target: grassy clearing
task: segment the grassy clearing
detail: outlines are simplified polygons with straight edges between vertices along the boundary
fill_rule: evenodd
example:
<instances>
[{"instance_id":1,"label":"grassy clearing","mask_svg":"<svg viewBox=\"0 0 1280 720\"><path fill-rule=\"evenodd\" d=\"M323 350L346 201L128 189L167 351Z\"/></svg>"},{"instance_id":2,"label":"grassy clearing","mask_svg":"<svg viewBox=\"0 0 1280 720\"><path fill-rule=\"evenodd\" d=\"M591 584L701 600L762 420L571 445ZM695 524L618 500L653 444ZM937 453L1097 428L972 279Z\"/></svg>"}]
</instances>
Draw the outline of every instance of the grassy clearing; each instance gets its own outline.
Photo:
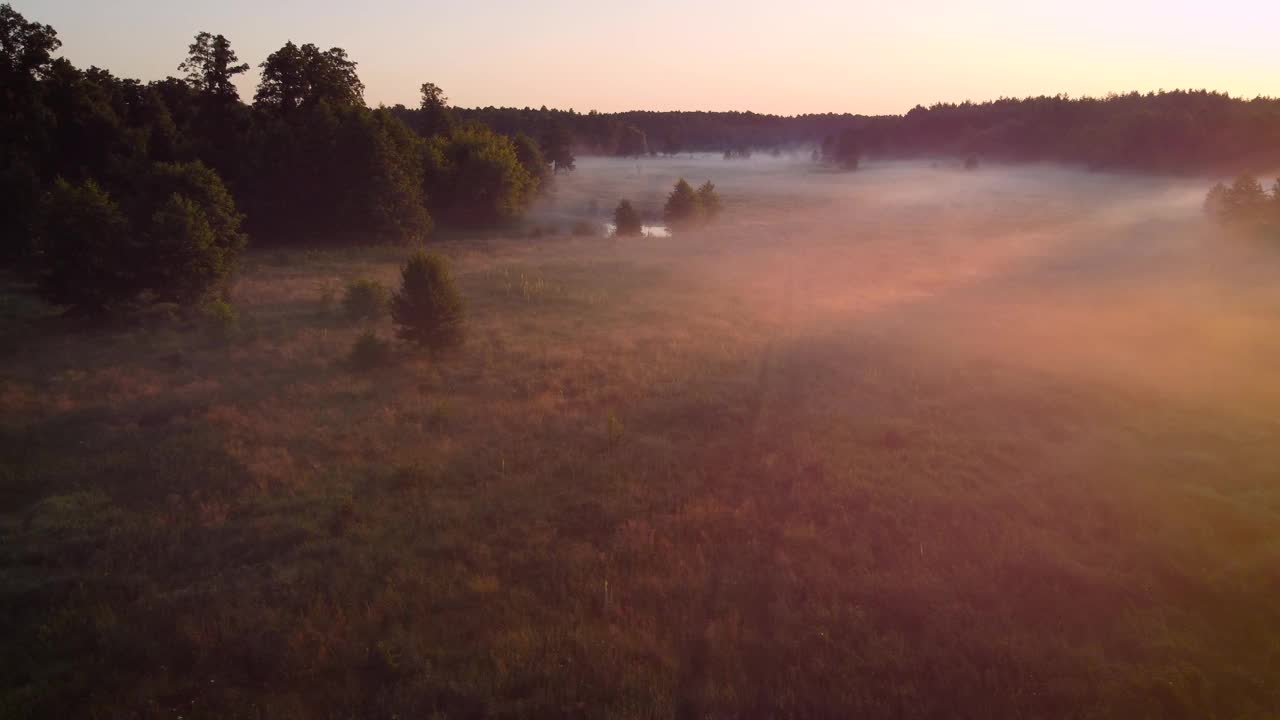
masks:
<instances>
[{"instance_id":1,"label":"grassy clearing","mask_svg":"<svg viewBox=\"0 0 1280 720\"><path fill-rule=\"evenodd\" d=\"M1057 212L981 214L956 199L863 200L856 222L800 214L780 243L755 229L779 226L776 205L706 236L615 243L593 238L447 243L470 318L467 344L436 359L400 346L392 364L354 373L345 361L355 338L368 328L391 338L390 321L349 322L334 298L355 277L395 284L404 249L253 253L233 292L239 325L227 339L179 323L73 332L16 299L10 302L19 339L0 359L0 667L0 717L963 717L1268 718L1280 707L1280 436L1267 309L1278 299L1269 275L1198 275L1193 262L1112 282L1058 245L1067 236L1148 238L1146 225L1078 225Z\"/></svg>"}]
</instances>

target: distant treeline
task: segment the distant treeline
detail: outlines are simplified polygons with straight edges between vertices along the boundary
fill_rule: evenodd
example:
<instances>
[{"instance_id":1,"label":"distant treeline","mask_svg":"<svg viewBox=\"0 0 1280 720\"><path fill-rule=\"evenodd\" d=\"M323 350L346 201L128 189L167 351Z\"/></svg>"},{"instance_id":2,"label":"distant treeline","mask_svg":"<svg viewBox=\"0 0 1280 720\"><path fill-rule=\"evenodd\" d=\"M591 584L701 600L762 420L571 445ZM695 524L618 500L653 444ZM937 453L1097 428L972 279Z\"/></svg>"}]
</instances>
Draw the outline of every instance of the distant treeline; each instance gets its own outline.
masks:
<instances>
[{"instance_id":1,"label":"distant treeline","mask_svg":"<svg viewBox=\"0 0 1280 720\"><path fill-rule=\"evenodd\" d=\"M779 116L744 112L664 112L584 113L545 109L489 108L458 110L459 116L479 120L505 134L523 132L538 137L558 127L571 133L574 145L581 153L613 155L672 154L695 151L724 153L735 158L755 152L829 145L849 130L864 156L878 158L931 156L978 157L1018 162L1047 161L1079 164L1094 168L1174 173L1260 171L1280 166L1280 100L1265 98L1247 100L1207 91L1147 92L1095 98L1041 97L919 106L902 116L820 115Z\"/></svg>"}]
</instances>

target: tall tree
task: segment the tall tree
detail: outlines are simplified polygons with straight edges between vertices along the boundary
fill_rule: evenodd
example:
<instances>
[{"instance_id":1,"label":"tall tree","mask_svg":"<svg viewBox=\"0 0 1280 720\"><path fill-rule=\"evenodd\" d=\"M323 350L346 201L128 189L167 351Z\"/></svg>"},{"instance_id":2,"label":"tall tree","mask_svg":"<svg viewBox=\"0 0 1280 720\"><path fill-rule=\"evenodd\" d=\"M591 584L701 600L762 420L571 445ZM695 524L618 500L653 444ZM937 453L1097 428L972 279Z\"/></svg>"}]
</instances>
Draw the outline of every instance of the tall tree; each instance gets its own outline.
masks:
<instances>
[{"instance_id":1,"label":"tall tree","mask_svg":"<svg viewBox=\"0 0 1280 720\"><path fill-rule=\"evenodd\" d=\"M0 262L28 255L28 241L41 184L46 178L45 160L50 149L49 122L39 83L52 69L52 54L61 44L53 27L28 21L7 3L0 6L0 199Z\"/></svg>"},{"instance_id":2,"label":"tall tree","mask_svg":"<svg viewBox=\"0 0 1280 720\"><path fill-rule=\"evenodd\" d=\"M542 151L546 160L554 164L555 172L566 171L573 171L575 167L575 159L572 149L573 137L567 125L557 120L549 128L542 139Z\"/></svg>"},{"instance_id":3,"label":"tall tree","mask_svg":"<svg viewBox=\"0 0 1280 720\"><path fill-rule=\"evenodd\" d=\"M187 73L187 81L195 88L207 97L222 101L239 101L239 94L234 82L234 77L249 70L249 64L239 62L239 58L231 47L229 40L223 35L213 35L207 32L200 32L188 49L188 58L179 65L179 70Z\"/></svg>"},{"instance_id":4,"label":"tall tree","mask_svg":"<svg viewBox=\"0 0 1280 720\"><path fill-rule=\"evenodd\" d=\"M312 43L299 47L290 41L279 50L271 54L260 66L262 70L261 80L255 96L255 104L289 114L301 107L308 107L324 101L336 108L362 106L364 87L356 72L357 63L350 60L344 49L335 47L324 52Z\"/></svg>"},{"instance_id":5,"label":"tall tree","mask_svg":"<svg viewBox=\"0 0 1280 720\"><path fill-rule=\"evenodd\" d=\"M448 101L441 88L433 83L427 82L422 85L420 89L421 96L419 112L415 130L425 137L431 137L437 135L448 133L455 123Z\"/></svg>"}]
</instances>

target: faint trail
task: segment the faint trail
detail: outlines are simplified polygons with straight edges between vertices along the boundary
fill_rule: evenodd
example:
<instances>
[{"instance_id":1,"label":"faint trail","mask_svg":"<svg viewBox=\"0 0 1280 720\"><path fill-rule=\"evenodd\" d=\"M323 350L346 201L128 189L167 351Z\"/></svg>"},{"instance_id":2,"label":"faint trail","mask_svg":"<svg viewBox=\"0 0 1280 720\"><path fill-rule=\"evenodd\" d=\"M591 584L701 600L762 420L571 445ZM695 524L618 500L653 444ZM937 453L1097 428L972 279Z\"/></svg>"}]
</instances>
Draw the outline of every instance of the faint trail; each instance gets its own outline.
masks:
<instances>
[{"instance_id":1,"label":"faint trail","mask_svg":"<svg viewBox=\"0 0 1280 720\"><path fill-rule=\"evenodd\" d=\"M699 630L689 638L684 667L676 686L676 717L685 720L706 717L708 709L703 707L702 695L710 673L709 630L727 603L743 599L725 595L725 568L748 561L758 572L751 599L738 609L757 632L759 640L748 648L744 662L751 677L746 687L755 687L753 713L768 713L773 685L770 649L776 645L777 634L772 609L777 592L775 580L776 552L785 526L796 509L794 490L799 471L793 438L766 434L766 419L771 397L798 398L798 377L782 371L781 349L787 346L793 335L796 310L797 260L787 253L782 270L783 291L779 329L767 339L752 397L743 447L721 472L726 478L714 491L727 506L737 507L750 498L772 510L768 524L743 529L744 533L755 533L759 542L747 546L720 542L709 549L710 571L700 611L693 625ZM767 456L781 454L772 472L762 472ZM791 238L783 236L783 242L789 244Z\"/></svg>"}]
</instances>

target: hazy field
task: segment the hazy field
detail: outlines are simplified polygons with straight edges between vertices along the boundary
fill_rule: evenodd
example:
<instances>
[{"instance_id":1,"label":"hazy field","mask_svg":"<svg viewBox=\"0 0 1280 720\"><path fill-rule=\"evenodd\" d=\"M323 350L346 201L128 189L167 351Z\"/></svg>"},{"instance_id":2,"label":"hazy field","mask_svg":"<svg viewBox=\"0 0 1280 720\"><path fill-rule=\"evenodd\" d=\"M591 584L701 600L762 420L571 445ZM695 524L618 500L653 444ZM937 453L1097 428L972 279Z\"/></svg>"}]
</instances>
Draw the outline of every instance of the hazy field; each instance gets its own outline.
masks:
<instances>
[{"instance_id":1,"label":"hazy field","mask_svg":"<svg viewBox=\"0 0 1280 720\"><path fill-rule=\"evenodd\" d=\"M393 367L364 374L342 362L362 326L344 320L332 301L357 276L394 283L406 249L251 251L233 292L241 323L228 340L179 320L84 333L10 294L2 318L12 342L0 360L0 717L938 717L1276 718L1280 711L1280 251L1218 236L1200 218L1206 181L1085 174L1053 167L959 169L918 164L870 165L852 175L817 172L802 158L715 159L582 160L534 217L566 232L574 219L603 220L622 196L655 219L675 177L714 182L726 202L725 220L707 232L656 239L470 237L436 244L453 259L469 308L468 344L435 362L404 347Z\"/></svg>"}]
</instances>

